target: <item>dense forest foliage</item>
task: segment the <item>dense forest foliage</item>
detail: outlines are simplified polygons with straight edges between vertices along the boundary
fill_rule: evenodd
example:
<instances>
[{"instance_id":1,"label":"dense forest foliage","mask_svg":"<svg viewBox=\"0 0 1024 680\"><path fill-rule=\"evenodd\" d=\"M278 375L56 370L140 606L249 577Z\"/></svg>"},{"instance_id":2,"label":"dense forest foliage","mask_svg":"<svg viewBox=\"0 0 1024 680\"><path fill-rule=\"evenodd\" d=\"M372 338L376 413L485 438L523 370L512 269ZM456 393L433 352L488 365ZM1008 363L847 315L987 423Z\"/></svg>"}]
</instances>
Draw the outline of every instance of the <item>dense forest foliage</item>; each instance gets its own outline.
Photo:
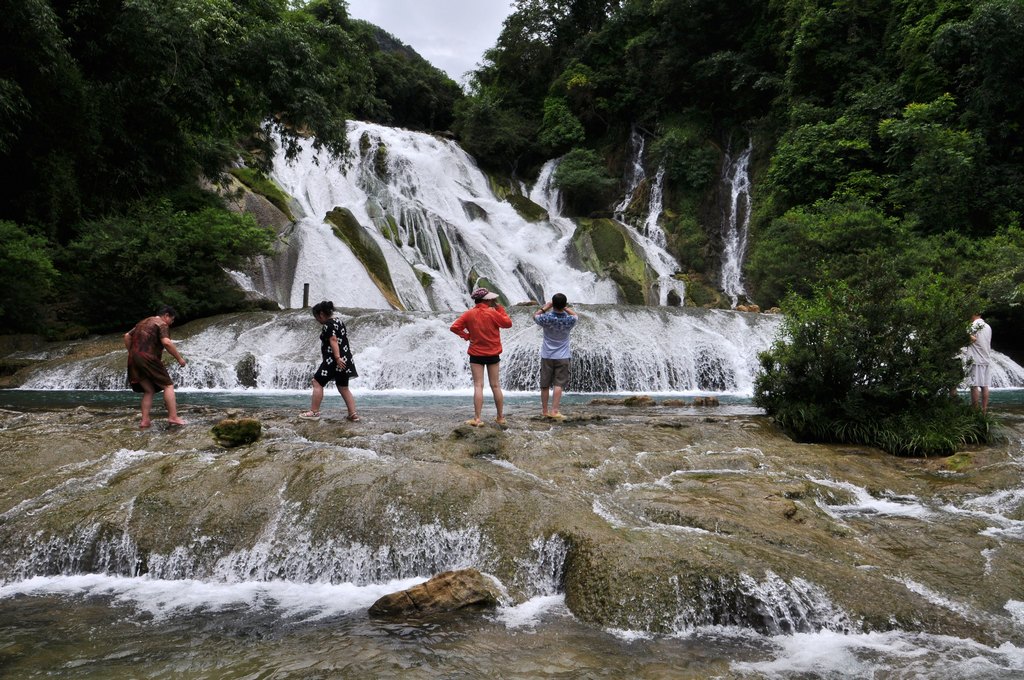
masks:
<instances>
[{"instance_id":1,"label":"dense forest foliage","mask_svg":"<svg viewBox=\"0 0 1024 680\"><path fill-rule=\"evenodd\" d=\"M892 260L909 272L933 271L953 278L964 293L983 297L987 313L1004 324L1003 341L1023 325L1020 305L1024 291L1024 175L1024 1L1015 0L517 0L496 45L472 78L470 96L458 104L456 129L465 147L487 166L527 174L548 157L570 154L558 178L577 212L607 210L619 188L613 180L602 194L593 177L620 178L623 149L633 126L650 136L648 163L665 167L669 186L666 224L672 250L682 264L716 280L718 216L714 204L723 152L754 142L754 212L746 273L748 298L764 307L779 304L790 290L808 295L818 283L861 279L863 258Z\"/></svg>"},{"instance_id":2,"label":"dense forest foliage","mask_svg":"<svg viewBox=\"0 0 1024 680\"><path fill-rule=\"evenodd\" d=\"M944 453L989 436L989 422L950 395L964 374L956 350L968 342L969 311L983 311L995 328L996 346L1020 352L1024 326L1024 128L1024 0L517 0L496 45L472 79L470 96L458 103L456 129L466 148L491 167L527 174L548 157L564 156L554 178L577 213L607 211L616 196L630 130L640 129L649 139L647 165L664 168L667 181L664 219L670 249L683 267L713 284L719 281L722 159L753 143L753 212L744 278L748 299L764 307L783 304L786 336L764 354L754 401L797 438L870 443L900 454Z\"/></svg>"},{"instance_id":3,"label":"dense forest foliage","mask_svg":"<svg viewBox=\"0 0 1024 680\"><path fill-rule=\"evenodd\" d=\"M266 168L273 136L294 152L299 134L314 132L316 144L338 154L346 150L345 120L358 117L416 129L441 130L451 125L454 103L463 95L457 84L378 27L349 18L344 0L313 0L305 4L281 0L1 0L4 20L0 29L0 231L0 331L106 329L133 322L164 302L175 304L185 319L238 307L240 297L222 270L268 249L273 240L248 217L228 213L214 195L198 190L198 178L215 179L240 158L253 168Z\"/></svg>"}]
</instances>

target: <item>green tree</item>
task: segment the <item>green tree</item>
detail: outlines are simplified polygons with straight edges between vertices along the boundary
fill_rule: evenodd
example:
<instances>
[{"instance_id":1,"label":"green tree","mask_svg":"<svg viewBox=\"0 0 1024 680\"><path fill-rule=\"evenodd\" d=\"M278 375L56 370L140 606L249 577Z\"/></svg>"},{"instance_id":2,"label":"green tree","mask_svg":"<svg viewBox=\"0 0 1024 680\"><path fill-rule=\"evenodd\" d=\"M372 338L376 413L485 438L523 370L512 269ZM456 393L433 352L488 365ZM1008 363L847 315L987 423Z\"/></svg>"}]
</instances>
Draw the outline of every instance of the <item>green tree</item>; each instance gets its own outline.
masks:
<instances>
[{"instance_id":1,"label":"green tree","mask_svg":"<svg viewBox=\"0 0 1024 680\"><path fill-rule=\"evenodd\" d=\"M539 137L539 141L546 147L554 152L574 146L583 142L585 137L583 126L570 109L566 101L560 98L549 97L544 104L544 115Z\"/></svg>"},{"instance_id":2,"label":"green tree","mask_svg":"<svg viewBox=\"0 0 1024 680\"><path fill-rule=\"evenodd\" d=\"M884 258L890 259L910 248L915 239L898 221L887 216L877 208L859 201L820 201L813 205L794 208L775 220L758 234L751 246L747 270L749 279L758 299L765 305L778 304L790 291L805 296L810 294L813 288L829 280L837 280L855 284L873 272L872 261ZM910 260L902 259L900 274L909 274L914 270Z\"/></svg>"},{"instance_id":3,"label":"green tree","mask_svg":"<svg viewBox=\"0 0 1024 680\"><path fill-rule=\"evenodd\" d=\"M569 210L577 214L587 214L594 210L602 208L609 199L609 191L615 186L615 182L608 174L599 155L595 152L587 149L573 149L560 160L553 177L555 185L561 192Z\"/></svg>"},{"instance_id":4,"label":"green tree","mask_svg":"<svg viewBox=\"0 0 1024 680\"><path fill-rule=\"evenodd\" d=\"M782 335L760 358L761 370L756 379L754 400L789 434L798 440L868 444L897 455L949 455L965 443L988 440L987 418L951 394L965 376L957 351L968 342L967 323L971 302L947 277L926 271L909 279L899 276L900 263L878 259L857 287L838 281L817 285L809 297L791 296L785 301Z\"/></svg>"},{"instance_id":5,"label":"green tree","mask_svg":"<svg viewBox=\"0 0 1024 680\"><path fill-rule=\"evenodd\" d=\"M235 309L241 303L242 293L231 282L224 269L238 269L256 255L269 254L274 238L273 232L258 226L251 216L236 214L221 208L208 207L194 212L176 211L167 199L138 202L124 216L112 216L84 223L81 236L67 248L64 265L73 281L72 294L78 297L78 309L84 323L101 328L132 322L163 304L173 304L183 317L197 317Z\"/></svg>"},{"instance_id":6,"label":"green tree","mask_svg":"<svg viewBox=\"0 0 1024 680\"><path fill-rule=\"evenodd\" d=\"M909 104L901 117L883 120L879 125L879 135L887 145L887 165L900 171L890 178L891 188L890 199L897 207L905 210L916 218L922 231L938 233L961 228L970 229L970 217L978 176L975 159L982 147L982 141L969 131L950 127L956 107L952 95L946 94L927 104Z\"/></svg>"},{"instance_id":7,"label":"green tree","mask_svg":"<svg viewBox=\"0 0 1024 680\"><path fill-rule=\"evenodd\" d=\"M28 233L16 224L8 221L0 221L0 329L4 332L37 330L40 323L41 308L54 287L58 274L48 254L45 239Z\"/></svg>"}]
</instances>

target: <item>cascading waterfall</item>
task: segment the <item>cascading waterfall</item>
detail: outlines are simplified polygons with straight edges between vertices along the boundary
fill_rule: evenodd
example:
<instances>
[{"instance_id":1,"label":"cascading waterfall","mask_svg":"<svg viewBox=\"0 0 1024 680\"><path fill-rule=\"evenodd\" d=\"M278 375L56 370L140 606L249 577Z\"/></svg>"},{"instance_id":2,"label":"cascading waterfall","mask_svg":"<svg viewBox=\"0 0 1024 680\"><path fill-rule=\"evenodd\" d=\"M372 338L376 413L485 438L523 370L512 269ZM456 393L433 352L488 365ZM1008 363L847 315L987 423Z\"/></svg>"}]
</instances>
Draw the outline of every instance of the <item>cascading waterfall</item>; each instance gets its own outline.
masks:
<instances>
[{"instance_id":1,"label":"cascading waterfall","mask_svg":"<svg viewBox=\"0 0 1024 680\"><path fill-rule=\"evenodd\" d=\"M674 276L679 270L679 263L666 251L667 239L658 222L663 209L663 193L664 167L660 167L650 185L645 218L639 222L629 219L626 213L634 202L636 192L647 178L644 166L645 137L634 128L629 142L630 154L624 177L626 192L614 211L615 219L627 227L632 240L639 248L648 266L655 272L657 279L654 291L658 305L664 306L669 304L670 294L674 294L680 302L685 299L685 284Z\"/></svg>"},{"instance_id":2,"label":"cascading waterfall","mask_svg":"<svg viewBox=\"0 0 1024 680\"><path fill-rule=\"evenodd\" d=\"M728 152L723 165L722 185L728 189L728 201L722 223L722 238L723 242L721 284L723 292L731 298L733 308L737 306L740 297L746 294L742 276L742 269L747 250L748 231L751 213L750 194L749 162L753 149L752 139L745 149L734 159Z\"/></svg>"},{"instance_id":3,"label":"cascading waterfall","mask_svg":"<svg viewBox=\"0 0 1024 680\"><path fill-rule=\"evenodd\" d=\"M349 122L350 153L340 161L314 151L311 140L301 142L301 154L289 163L280 151L274 161L273 179L296 201L297 223L288 240L288 256L294 261L292 281L287 287L252 272L248 277L254 290L275 299L285 308L301 307L303 285L309 283L312 300L326 299L361 308L388 309L398 306L408 310L453 310L465 307L467 290L483 277L511 302L542 299L560 290L573 299L604 304L618 301L613 282L573 267L564 255L568 240L565 225L543 219L533 222L523 218L510 204L494 195L487 178L454 142L425 134L359 122ZM389 271L368 273L366 265L323 219L338 207L347 209L358 223L358 238L368 250L379 250ZM399 304L389 299L390 287Z\"/></svg>"},{"instance_id":4,"label":"cascading waterfall","mask_svg":"<svg viewBox=\"0 0 1024 680\"><path fill-rule=\"evenodd\" d=\"M758 353L767 349L776 336L780 324L778 316L692 308L586 305L577 307L581 320L573 334L572 376L568 389L575 392L709 392L752 395ZM189 389L306 389L318 356L317 326L306 310L231 315L188 335L175 335L177 344L190 361L185 368L169 367L178 387ZM360 375L354 389L440 392L464 390L468 376L466 345L448 330L455 313L339 309L339 315L346 323ZM38 371L24 382L23 389L124 390L124 351L119 349L104 355L68 362L54 369ZM506 389L531 391L537 388L541 331L532 321L532 307L509 308L514 327L503 332L502 382ZM1024 386L1024 368L995 351L992 367L993 387Z\"/></svg>"},{"instance_id":5,"label":"cascading waterfall","mask_svg":"<svg viewBox=\"0 0 1024 680\"><path fill-rule=\"evenodd\" d=\"M569 390L583 392L709 392L751 394L758 353L770 346L779 325L776 317L717 310L586 305L578 308L581 320L573 336L573 370ZM193 334L176 337L177 345L190 360L186 368L171 367L176 385L188 389L305 389L318 354L317 327L306 310L232 315ZM466 344L448 330L455 314L341 309L340 316L346 323L360 373L356 389L446 391L465 389L468 374ZM503 333L502 382L508 390L532 390L537 387L541 330L532 321L533 308L510 308L514 326ZM124 389L124 353L118 350L102 356L71 362L52 372L41 372L27 379L24 389Z\"/></svg>"}]
</instances>

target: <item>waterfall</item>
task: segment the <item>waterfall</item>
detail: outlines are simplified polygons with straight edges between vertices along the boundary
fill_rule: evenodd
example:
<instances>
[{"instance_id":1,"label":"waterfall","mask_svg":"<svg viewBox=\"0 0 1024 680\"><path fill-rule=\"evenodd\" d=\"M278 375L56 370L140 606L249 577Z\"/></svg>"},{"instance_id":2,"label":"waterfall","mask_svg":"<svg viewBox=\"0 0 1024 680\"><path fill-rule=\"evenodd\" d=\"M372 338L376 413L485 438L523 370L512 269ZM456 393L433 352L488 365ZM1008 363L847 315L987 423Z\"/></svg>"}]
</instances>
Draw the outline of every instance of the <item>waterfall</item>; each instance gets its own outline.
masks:
<instances>
[{"instance_id":1,"label":"waterfall","mask_svg":"<svg viewBox=\"0 0 1024 680\"><path fill-rule=\"evenodd\" d=\"M286 286L267 275L263 262L253 272L235 273L235 278L245 286L276 300L285 308L301 307L303 285L309 283L312 300L329 299L340 305L377 309L454 310L465 307L468 290L483 278L510 302L542 299L560 291L571 299L599 303L617 302L616 286L610 280L572 266L565 253L571 233L564 224L544 218L531 222L494 194L487 178L454 142L426 134L351 121L348 129L349 155L339 160L315 151L312 140L302 140L299 156L290 162L279 149L271 177L294 199L297 222L289 236L286 252L293 278ZM348 239L360 242L355 248L338 236L324 217L337 207L346 209L358 224Z\"/></svg>"},{"instance_id":2,"label":"waterfall","mask_svg":"<svg viewBox=\"0 0 1024 680\"><path fill-rule=\"evenodd\" d=\"M630 154L623 180L627 190L614 210L615 219L626 227L631 239L640 250L647 265L655 274L657 279L653 291L656 304L663 306L668 305L670 294L674 293L680 302L685 300L685 284L674 276L679 270L679 264L667 251L667 237L658 222L663 209L663 195L664 167L659 167L653 182L649 183L649 193L643 220L633 220L626 214L637 199L637 192L647 179L644 163L645 137L634 128L631 133L629 145Z\"/></svg>"},{"instance_id":3,"label":"waterfall","mask_svg":"<svg viewBox=\"0 0 1024 680\"><path fill-rule=\"evenodd\" d=\"M753 149L752 139L744 151L734 159L728 152L723 165L723 186L729 189L729 201L723 217L722 228L723 243L721 284L723 292L731 298L733 308L737 305L740 297L746 294L742 279L742 269L747 250L748 231L751 211L750 196L749 162Z\"/></svg>"},{"instance_id":4,"label":"waterfall","mask_svg":"<svg viewBox=\"0 0 1024 680\"><path fill-rule=\"evenodd\" d=\"M573 333L573 363L569 390L583 392L668 392L691 391L752 394L758 352L768 348L778 329L778 317L694 308L588 305L577 307L581 319ZM190 362L184 368L170 367L176 386L188 389L305 389L319 356L318 327L307 310L227 315L192 332L187 326L175 330L176 344ZM466 344L448 330L456 313L339 309L339 316L345 321L360 376L352 385L357 389L443 392L465 389L468 375ZM23 384L26 389L124 390L124 351L112 344L110 353L61 364L59 369L37 372ZM532 322L533 307L511 307L513 327L503 333L502 383L509 390L537 389L541 329Z\"/></svg>"},{"instance_id":5,"label":"waterfall","mask_svg":"<svg viewBox=\"0 0 1024 680\"><path fill-rule=\"evenodd\" d=\"M568 390L576 392L711 392L751 396L759 352L766 350L775 338L780 324L777 316L695 308L583 305L576 308L581 318L572 336L572 374ZM305 390L319 357L318 327L306 309L281 312L259 312L222 316L196 330L175 329L175 341L190 363L169 368L178 388L227 390L249 388L264 390ZM467 386L468 364L465 343L448 330L457 313L339 309L339 316L346 323L360 377L352 385L357 390L410 390L436 393L462 390ZM124 351L112 337L109 352L39 370L24 381L23 389L124 390ZM538 387L541 329L532 322L533 307L511 307L512 328L503 332L502 382L506 389L532 391ZM995 388L1024 386L1024 369L1002 353L993 352L992 383Z\"/></svg>"}]
</instances>

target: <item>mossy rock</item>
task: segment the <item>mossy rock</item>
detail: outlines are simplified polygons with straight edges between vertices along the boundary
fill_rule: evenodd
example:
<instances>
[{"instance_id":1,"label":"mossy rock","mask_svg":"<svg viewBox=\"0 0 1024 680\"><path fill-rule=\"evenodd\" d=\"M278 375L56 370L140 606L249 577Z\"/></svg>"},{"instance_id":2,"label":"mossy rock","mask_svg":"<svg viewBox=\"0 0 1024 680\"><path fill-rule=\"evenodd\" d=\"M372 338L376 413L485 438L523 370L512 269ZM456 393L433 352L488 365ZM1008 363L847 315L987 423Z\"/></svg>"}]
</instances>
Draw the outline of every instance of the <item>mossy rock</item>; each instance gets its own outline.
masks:
<instances>
[{"instance_id":1,"label":"mossy rock","mask_svg":"<svg viewBox=\"0 0 1024 680\"><path fill-rule=\"evenodd\" d=\"M256 357L251 353L247 353L235 366L236 377L240 385L247 387L254 388L258 385L259 367Z\"/></svg>"},{"instance_id":2,"label":"mossy rock","mask_svg":"<svg viewBox=\"0 0 1024 680\"><path fill-rule=\"evenodd\" d=\"M487 179L489 187L494 195L500 199L507 200L511 196L519 193L514 182L509 177L499 176L491 174L487 174Z\"/></svg>"},{"instance_id":3,"label":"mossy rock","mask_svg":"<svg viewBox=\"0 0 1024 680\"><path fill-rule=\"evenodd\" d=\"M617 284L627 303L642 305L647 302L646 293L649 286L647 266L642 256L637 252L633 243L626 235L624 226L612 219L602 218L594 219L582 218L577 220L577 229L573 237L573 244L581 260L588 269L596 273L609 276Z\"/></svg>"},{"instance_id":4,"label":"mossy rock","mask_svg":"<svg viewBox=\"0 0 1024 680\"><path fill-rule=\"evenodd\" d=\"M262 429L260 421L250 418L242 418L238 419L224 419L214 425L211 431L215 439L219 445L229 448L250 444L260 439Z\"/></svg>"},{"instance_id":5,"label":"mossy rock","mask_svg":"<svg viewBox=\"0 0 1024 680\"><path fill-rule=\"evenodd\" d=\"M721 293L707 282L704 276L697 274L688 274L680 277L686 284L686 305L707 308L729 308L729 303Z\"/></svg>"},{"instance_id":6,"label":"mossy rock","mask_svg":"<svg viewBox=\"0 0 1024 680\"><path fill-rule=\"evenodd\" d=\"M479 220L486 221L489 216L486 210L477 204L471 201L459 201L468 220Z\"/></svg>"},{"instance_id":7,"label":"mossy rock","mask_svg":"<svg viewBox=\"0 0 1024 680\"><path fill-rule=\"evenodd\" d=\"M509 195L506 199L523 219L529 222L538 222L549 218L548 212L541 206L521 194L514 193Z\"/></svg>"},{"instance_id":8,"label":"mossy rock","mask_svg":"<svg viewBox=\"0 0 1024 680\"><path fill-rule=\"evenodd\" d=\"M635 396L626 397L623 401L623 405L630 407L647 407L656 405L654 399L646 395L637 395Z\"/></svg>"},{"instance_id":9,"label":"mossy rock","mask_svg":"<svg viewBox=\"0 0 1024 680\"><path fill-rule=\"evenodd\" d=\"M387 262L377 242L364 230L350 210L343 207L338 207L327 214L325 221L331 225L333 231L338 238L345 242L363 265L371 279L394 309L405 310L393 286Z\"/></svg>"},{"instance_id":10,"label":"mossy rock","mask_svg":"<svg viewBox=\"0 0 1024 680\"><path fill-rule=\"evenodd\" d=\"M947 458L944 462L943 467L947 470L954 472L963 472L972 466L972 457L966 453L957 453Z\"/></svg>"},{"instance_id":11,"label":"mossy rock","mask_svg":"<svg viewBox=\"0 0 1024 680\"><path fill-rule=\"evenodd\" d=\"M239 167L230 169L231 174L235 177L251 191L264 197L284 214L290 221L294 222L295 218L290 209L289 205L290 199L270 178L254 169L245 167Z\"/></svg>"}]
</instances>

